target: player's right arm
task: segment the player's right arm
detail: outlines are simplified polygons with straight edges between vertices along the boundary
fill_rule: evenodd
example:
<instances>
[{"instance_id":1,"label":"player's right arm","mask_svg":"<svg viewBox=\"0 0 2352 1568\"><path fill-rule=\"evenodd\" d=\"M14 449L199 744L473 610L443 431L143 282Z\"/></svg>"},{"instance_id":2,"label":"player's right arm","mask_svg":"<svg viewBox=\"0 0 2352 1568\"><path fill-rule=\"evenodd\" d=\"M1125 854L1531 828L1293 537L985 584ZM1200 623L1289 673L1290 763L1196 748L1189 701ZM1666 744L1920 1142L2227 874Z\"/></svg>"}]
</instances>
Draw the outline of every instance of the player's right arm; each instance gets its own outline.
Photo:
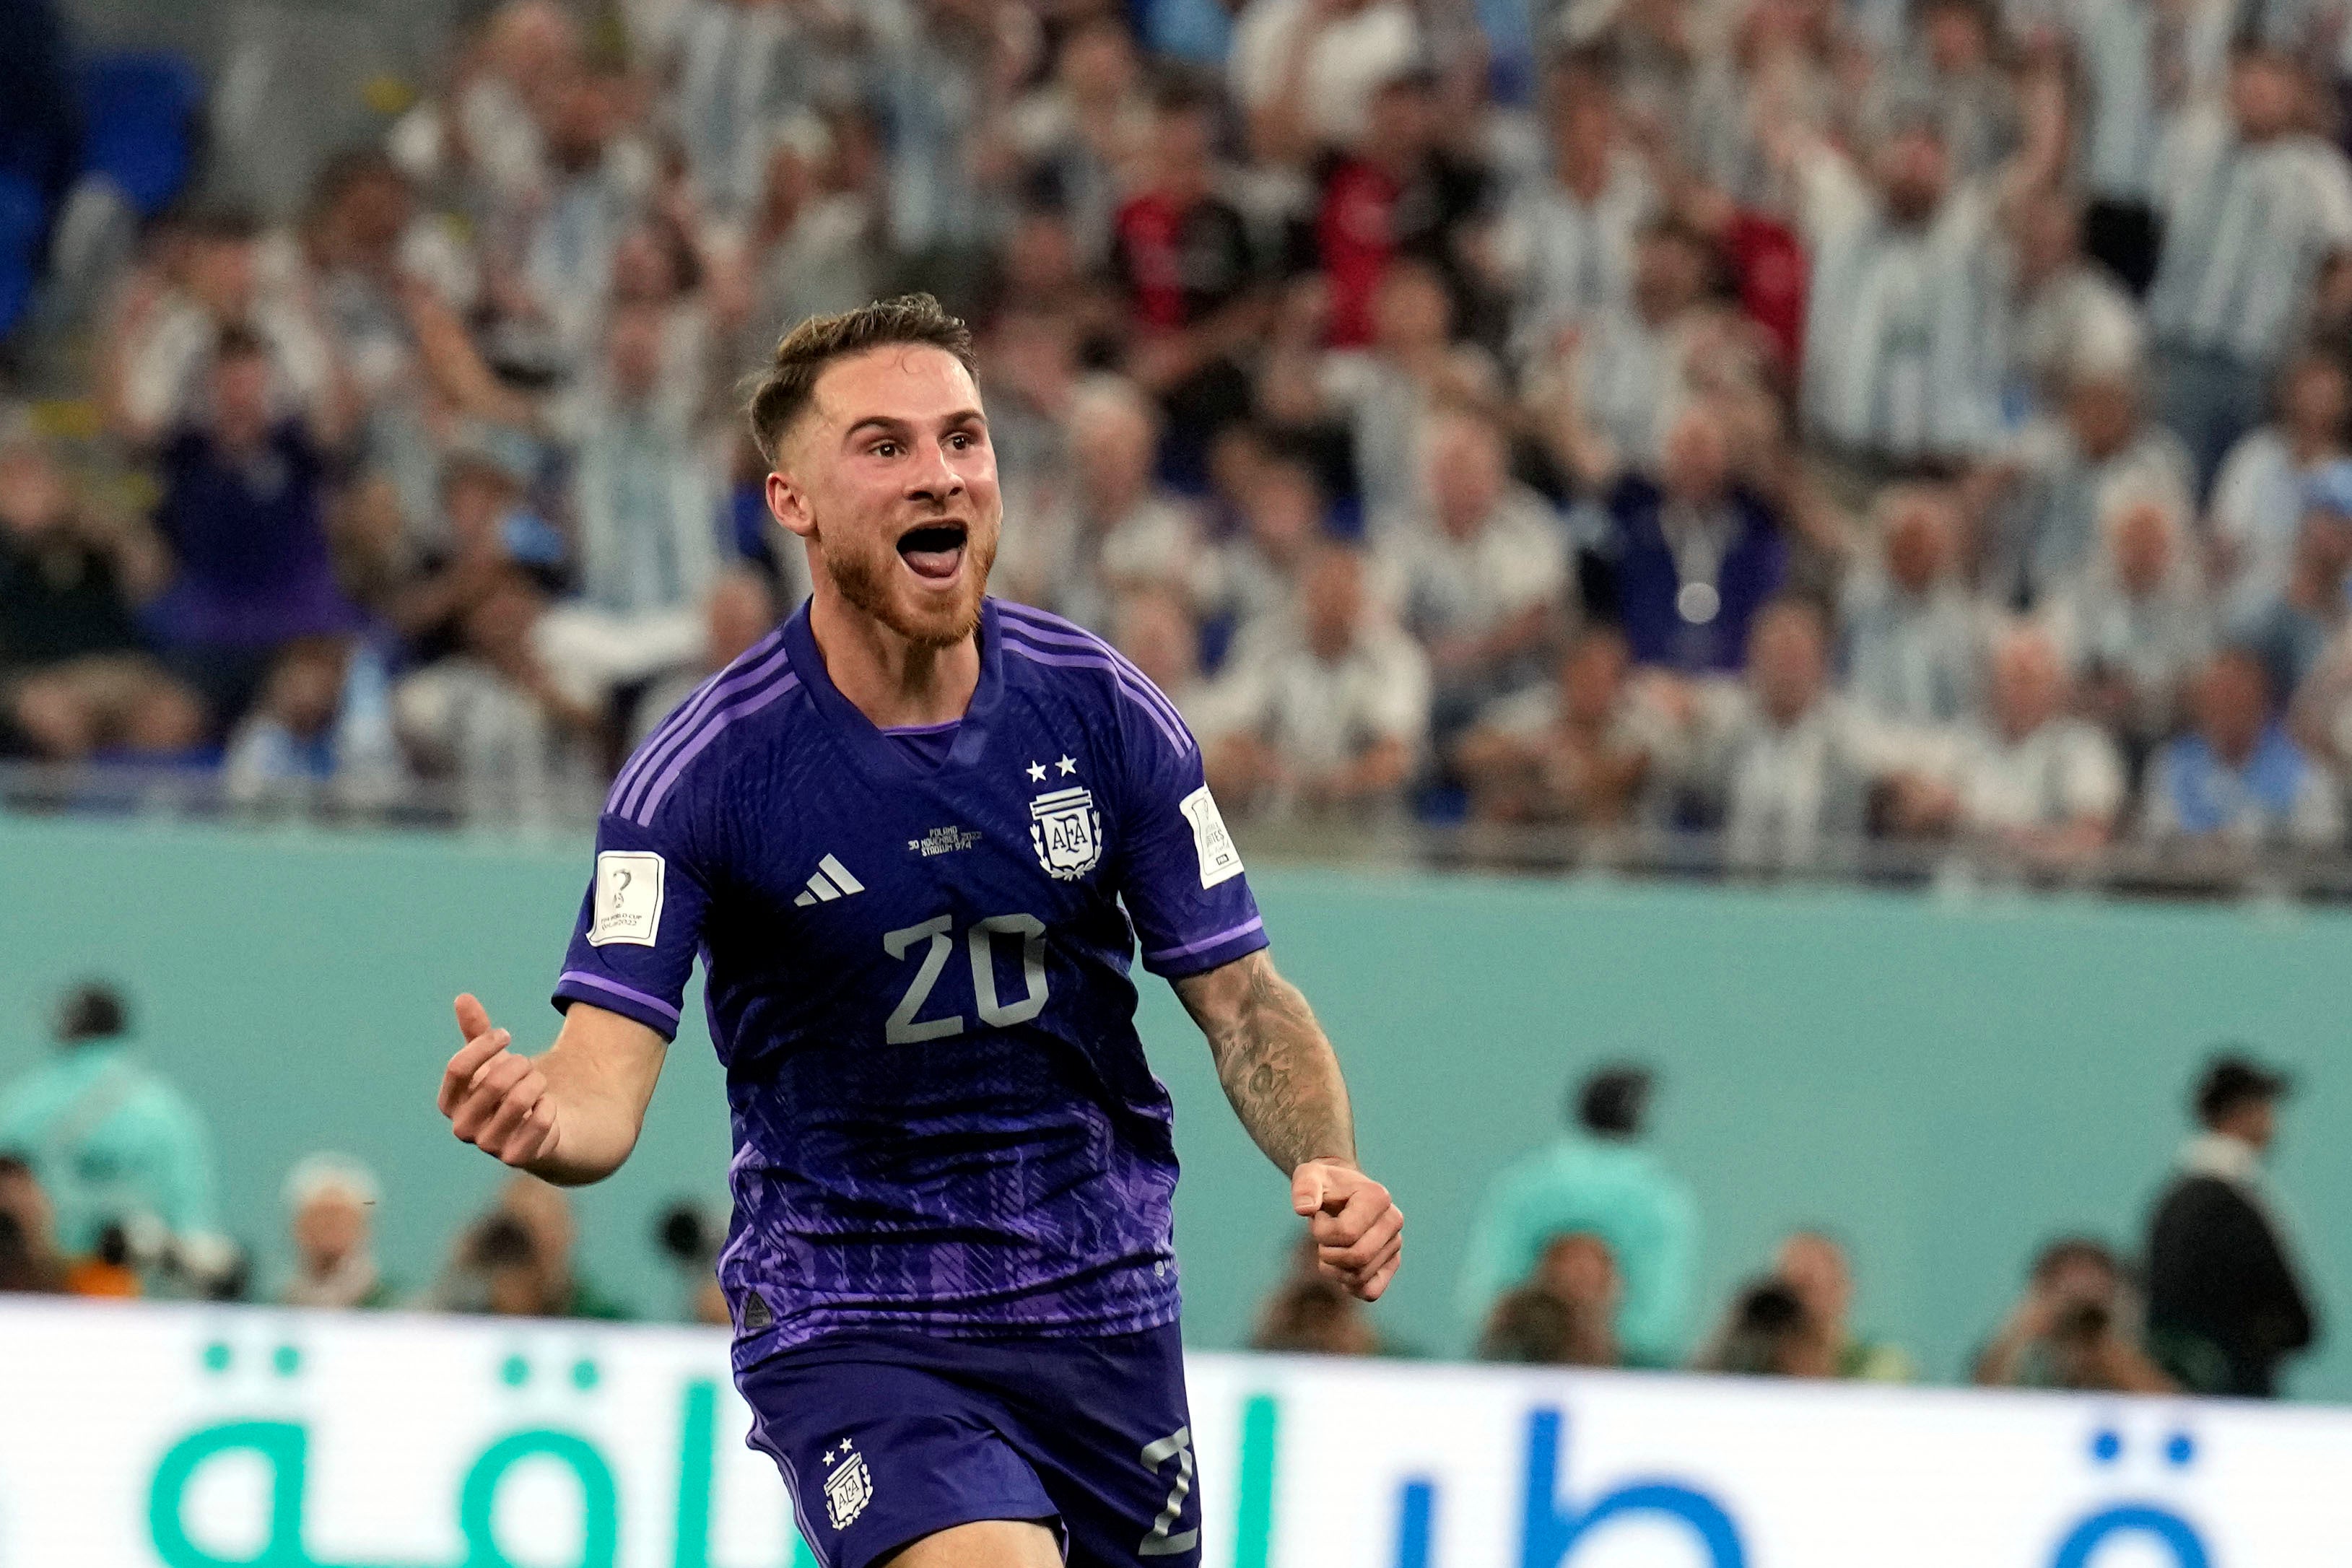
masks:
<instances>
[{"instance_id":1,"label":"player's right arm","mask_svg":"<svg viewBox=\"0 0 2352 1568\"><path fill-rule=\"evenodd\" d=\"M635 1144L666 1053L665 1037L643 1023L585 1003L572 1004L552 1048L535 1058L518 1054L508 1031L493 1026L485 1008L470 993L456 998L456 1015L466 1042L446 1067L437 1101L457 1136L504 1163L561 1185L584 1184L608 1176L623 1163Z\"/></svg>"}]
</instances>

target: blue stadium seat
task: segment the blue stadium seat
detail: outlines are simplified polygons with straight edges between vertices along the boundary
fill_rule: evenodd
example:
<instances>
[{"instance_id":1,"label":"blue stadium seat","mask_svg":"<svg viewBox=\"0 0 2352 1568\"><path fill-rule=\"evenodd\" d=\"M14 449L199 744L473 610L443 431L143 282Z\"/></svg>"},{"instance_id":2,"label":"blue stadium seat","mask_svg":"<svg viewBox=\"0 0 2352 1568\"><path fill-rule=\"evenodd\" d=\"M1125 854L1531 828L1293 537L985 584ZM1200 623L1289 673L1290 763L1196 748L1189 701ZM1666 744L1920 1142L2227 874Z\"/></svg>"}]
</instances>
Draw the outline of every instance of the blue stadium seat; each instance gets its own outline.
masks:
<instances>
[{"instance_id":1,"label":"blue stadium seat","mask_svg":"<svg viewBox=\"0 0 2352 1568\"><path fill-rule=\"evenodd\" d=\"M13 173L0 172L0 339L5 339L21 316L29 299L47 216L41 192L30 180Z\"/></svg>"}]
</instances>

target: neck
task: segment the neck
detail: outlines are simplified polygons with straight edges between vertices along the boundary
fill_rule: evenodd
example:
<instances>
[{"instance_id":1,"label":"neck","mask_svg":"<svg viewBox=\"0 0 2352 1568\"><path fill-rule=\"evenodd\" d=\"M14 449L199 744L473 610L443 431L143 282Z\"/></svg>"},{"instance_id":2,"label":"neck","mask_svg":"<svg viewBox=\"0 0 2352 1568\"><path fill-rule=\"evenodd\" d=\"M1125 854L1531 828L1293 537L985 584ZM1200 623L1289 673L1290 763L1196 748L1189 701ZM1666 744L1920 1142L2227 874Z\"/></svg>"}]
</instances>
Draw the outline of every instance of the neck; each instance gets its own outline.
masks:
<instances>
[{"instance_id":1,"label":"neck","mask_svg":"<svg viewBox=\"0 0 2352 1568\"><path fill-rule=\"evenodd\" d=\"M811 630L834 686L878 729L944 723L962 719L978 684L981 666L977 637L972 635L945 647L918 644L845 602L820 571L811 605Z\"/></svg>"}]
</instances>

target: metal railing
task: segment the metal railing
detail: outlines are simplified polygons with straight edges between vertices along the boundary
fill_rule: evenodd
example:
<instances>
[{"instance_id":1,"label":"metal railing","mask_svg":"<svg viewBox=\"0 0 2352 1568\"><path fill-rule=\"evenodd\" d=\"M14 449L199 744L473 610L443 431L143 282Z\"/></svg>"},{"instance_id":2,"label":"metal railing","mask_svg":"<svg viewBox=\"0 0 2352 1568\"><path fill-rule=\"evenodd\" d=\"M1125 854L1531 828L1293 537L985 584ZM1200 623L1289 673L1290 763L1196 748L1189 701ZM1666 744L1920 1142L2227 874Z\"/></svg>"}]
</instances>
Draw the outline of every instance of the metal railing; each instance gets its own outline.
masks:
<instances>
[{"instance_id":1,"label":"metal railing","mask_svg":"<svg viewBox=\"0 0 2352 1568\"><path fill-rule=\"evenodd\" d=\"M2149 843L2126 839L2092 855L2061 860L2038 858L1994 841L1834 837L1797 857L1761 857L1721 834L1642 827L1603 832L1479 823L1430 824L1396 814L1376 816L1235 816L1233 826L1246 854L1256 861L1753 886L1840 885L1960 894L2003 891L2088 892L2127 897L2352 904L2352 856L2271 846L2192 841ZM306 784L239 795L215 770L0 763L0 811L26 818L301 827L350 831L451 831L550 842L578 841L593 834L603 791L491 788L425 781L362 792Z\"/></svg>"}]
</instances>

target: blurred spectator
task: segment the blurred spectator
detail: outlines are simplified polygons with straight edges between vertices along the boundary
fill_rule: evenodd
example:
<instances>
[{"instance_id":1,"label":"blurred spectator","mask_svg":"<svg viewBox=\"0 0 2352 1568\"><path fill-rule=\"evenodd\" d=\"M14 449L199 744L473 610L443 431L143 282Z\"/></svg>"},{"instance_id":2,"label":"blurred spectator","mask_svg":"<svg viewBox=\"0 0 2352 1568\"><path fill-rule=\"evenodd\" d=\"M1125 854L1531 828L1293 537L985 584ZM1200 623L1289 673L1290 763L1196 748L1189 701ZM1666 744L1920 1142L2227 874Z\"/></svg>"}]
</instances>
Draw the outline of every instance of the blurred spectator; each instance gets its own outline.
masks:
<instances>
[{"instance_id":1,"label":"blurred spectator","mask_svg":"<svg viewBox=\"0 0 2352 1568\"><path fill-rule=\"evenodd\" d=\"M1775 1276L1803 1308L1810 1322L1818 1325L1832 1352L1832 1375L1844 1379L1885 1383L1908 1383L1916 1375L1912 1360L1897 1345L1859 1335L1850 1323L1854 1292L1852 1268L1843 1246L1820 1231L1798 1231L1784 1239L1776 1260Z\"/></svg>"},{"instance_id":2,"label":"blurred spectator","mask_svg":"<svg viewBox=\"0 0 2352 1568\"><path fill-rule=\"evenodd\" d=\"M1906 485L1881 491L1876 507L1877 556L1852 571L1841 591L1840 617L1849 695L1863 710L1882 721L1914 726L1954 722L1977 706L1983 682L1983 622L1958 568L1959 522L1952 495L1941 487Z\"/></svg>"},{"instance_id":3,"label":"blurred spectator","mask_svg":"<svg viewBox=\"0 0 2352 1568\"><path fill-rule=\"evenodd\" d=\"M2284 591L2293 574L2295 542L2312 487L2331 466L2347 458L2347 426L2352 426L2352 374L2332 355L2314 353L2299 357L2282 374L2273 421L2248 433L2232 447L2217 478L2210 507L2217 583L2226 590L2225 615L2234 622L2256 615Z\"/></svg>"},{"instance_id":4,"label":"blurred spectator","mask_svg":"<svg viewBox=\"0 0 2352 1568\"><path fill-rule=\"evenodd\" d=\"M348 1157L321 1152L305 1158L289 1173L284 1191L294 1255L293 1269L277 1297L285 1305L331 1309L382 1308L393 1305L396 1293L382 1276L373 1247L373 1212L381 1193L373 1173Z\"/></svg>"},{"instance_id":5,"label":"blurred spectator","mask_svg":"<svg viewBox=\"0 0 2352 1568\"><path fill-rule=\"evenodd\" d=\"M1794 1288L1780 1279L1766 1279L1745 1285L1734 1299L1717 1330L1694 1363L1694 1370L1738 1375L1825 1379L1840 1376L1838 1349L1829 1327L1811 1311Z\"/></svg>"},{"instance_id":6,"label":"blurred spectator","mask_svg":"<svg viewBox=\"0 0 2352 1568\"><path fill-rule=\"evenodd\" d=\"M1204 564L1199 591L1205 617L1222 631L1221 642L1238 669L1244 648L1255 658L1297 634L1296 617L1304 567L1328 538L1326 524L1326 497L1310 464L1295 457L1265 452L1261 439L1237 426L1219 442L1220 468L1236 473L1242 531L1221 545Z\"/></svg>"},{"instance_id":7,"label":"blurred spectator","mask_svg":"<svg viewBox=\"0 0 2352 1568\"><path fill-rule=\"evenodd\" d=\"M1315 382L1303 399L1343 421L1349 432L1363 510L1378 531L1423 497L1424 425L1433 408L1447 405L1492 405L1500 394L1500 375L1491 357L1475 345L1455 342L1455 309L1440 269L1419 258L1404 257L1387 266L1370 301L1370 342L1361 346L1315 353L1301 372ZM1261 384L1271 393L1294 364L1287 358L1268 361Z\"/></svg>"},{"instance_id":8,"label":"blurred spectator","mask_svg":"<svg viewBox=\"0 0 2352 1568\"><path fill-rule=\"evenodd\" d=\"M1506 267L1518 278L1519 310L1513 331L1514 356L1524 361L1570 347L1593 318L1624 309L1633 281L1636 237L1656 211L1659 199L1654 181L1625 135L1612 59L1604 49L1586 49L1569 54L1547 71L1542 98L1546 162L1513 192L1498 241Z\"/></svg>"},{"instance_id":9,"label":"blurred spectator","mask_svg":"<svg viewBox=\"0 0 2352 1568\"><path fill-rule=\"evenodd\" d=\"M1892 113L1864 170L1776 106L1765 97L1767 149L1798 190L1797 212L1814 257L1802 378L1808 425L1856 475L1875 478L1904 463L1963 461L1985 451L1999 430L2002 365L1997 353L1991 237L2001 185L2030 190L2043 183L2063 154L2053 109L2034 113L2012 166L1992 174L1956 176L1944 127L1925 105L1906 104Z\"/></svg>"},{"instance_id":10,"label":"blurred spectator","mask_svg":"<svg viewBox=\"0 0 2352 1568\"><path fill-rule=\"evenodd\" d=\"M2059 1240L2042 1248L2032 1265L2025 1290L1991 1342L1975 1361L1972 1381L1981 1385L2147 1394L2174 1393L2174 1384L2139 1347L2137 1305L2121 1264L2110 1248L2096 1240L2077 1237Z\"/></svg>"},{"instance_id":11,"label":"blurred spectator","mask_svg":"<svg viewBox=\"0 0 2352 1568\"><path fill-rule=\"evenodd\" d=\"M1262 1305L1249 1342L1252 1350L1277 1353L1365 1356L1383 1353L1381 1339L1365 1307L1337 1282L1320 1275L1312 1245L1291 1249L1289 1267L1282 1281Z\"/></svg>"},{"instance_id":12,"label":"blurred spectator","mask_svg":"<svg viewBox=\"0 0 2352 1568\"><path fill-rule=\"evenodd\" d=\"M142 530L106 527L78 504L50 450L27 430L0 428L0 745L13 736L41 757L73 762L111 749L148 754L182 752L201 738L205 717L193 693L167 674L142 646L132 602L156 587L163 562Z\"/></svg>"},{"instance_id":13,"label":"blurred spectator","mask_svg":"<svg viewBox=\"0 0 2352 1568\"><path fill-rule=\"evenodd\" d=\"M2100 547L2085 571L2053 601L2047 622L2081 685L2084 710L2122 743L2133 773L2153 746L2174 730L2188 683L2214 644L2214 627L2184 522L2174 495L2123 492L2101 519Z\"/></svg>"},{"instance_id":14,"label":"blurred spectator","mask_svg":"<svg viewBox=\"0 0 2352 1568\"><path fill-rule=\"evenodd\" d=\"M1216 101L1195 86L1178 79L1160 89L1146 176L1116 216L1111 271L1124 299L1132 342L1127 356L1128 374L1163 400L1179 440L1202 449L1219 427L1246 415L1252 403L1249 382L1234 360L1265 325L1267 297L1260 285L1263 268L1247 220L1219 191L1214 160ZM1260 4L1302 16L1313 0L1258 0Z\"/></svg>"},{"instance_id":15,"label":"blurred spectator","mask_svg":"<svg viewBox=\"0 0 2352 1568\"><path fill-rule=\"evenodd\" d=\"M129 1011L121 992L100 982L77 985L60 999L54 1026L58 1054L0 1091L0 1151L20 1158L55 1205L58 1245L70 1256L96 1253L103 1232L159 1226L176 1241L194 1242L215 1231L213 1148L202 1121L182 1093L135 1053Z\"/></svg>"},{"instance_id":16,"label":"blurred spectator","mask_svg":"<svg viewBox=\"0 0 2352 1568\"><path fill-rule=\"evenodd\" d=\"M423 1303L436 1310L529 1317L625 1320L630 1315L579 1276L573 1255L577 1237L568 1198L562 1191L528 1174L517 1174L507 1183L498 1205L467 1228L459 1238L450 1266Z\"/></svg>"},{"instance_id":17,"label":"blurred spectator","mask_svg":"<svg viewBox=\"0 0 2352 1568\"><path fill-rule=\"evenodd\" d=\"M656 1219L656 1240L658 1249L678 1270L684 1289L686 1308L681 1320L718 1327L732 1327L732 1315L717 1277L717 1264L727 1237L724 1222L715 1222L698 1203L688 1199L674 1204Z\"/></svg>"},{"instance_id":18,"label":"blurred spectator","mask_svg":"<svg viewBox=\"0 0 2352 1568\"><path fill-rule=\"evenodd\" d=\"M1124 595L1113 616L1112 644L1167 697L1190 723L1203 710L1207 695L1201 672L1199 631L1184 604L1174 594L1162 590L1147 590Z\"/></svg>"},{"instance_id":19,"label":"blurred spectator","mask_svg":"<svg viewBox=\"0 0 2352 1568\"><path fill-rule=\"evenodd\" d=\"M53 1208L27 1163L14 1154L0 1153L0 1293L62 1293L67 1288L67 1268L55 1246Z\"/></svg>"},{"instance_id":20,"label":"blurred spectator","mask_svg":"<svg viewBox=\"0 0 2352 1568\"><path fill-rule=\"evenodd\" d=\"M2066 368L2059 417L2030 425L1990 478L2016 486L2000 510L2005 527L1993 566L1996 591L2036 605L2072 588L2101 548L2103 525L2129 497L2145 498L2184 517L2192 513L2193 476L2188 455L2173 434L2146 419L2142 407L2144 374L2135 353L2127 350L2084 357Z\"/></svg>"},{"instance_id":21,"label":"blurred spectator","mask_svg":"<svg viewBox=\"0 0 2352 1568\"><path fill-rule=\"evenodd\" d=\"M1260 156L1275 162L1300 162L1317 147L1350 145L1366 131L1376 89L1416 59L1421 36L1412 8L1398 0L1249 0L1239 7L1227 68L1232 96L1248 120L1251 144Z\"/></svg>"},{"instance_id":22,"label":"blurred spectator","mask_svg":"<svg viewBox=\"0 0 2352 1568\"><path fill-rule=\"evenodd\" d=\"M1454 766L1470 789L1472 816L1478 820L1607 828L1626 826L1639 815L1656 754L1664 747L1664 719L1656 703L1636 693L1629 678L1630 656L1623 636L1613 627L1595 626L1580 631L1561 655L1553 681L1489 705L1456 751Z\"/></svg>"},{"instance_id":23,"label":"blurred spectator","mask_svg":"<svg viewBox=\"0 0 2352 1568\"><path fill-rule=\"evenodd\" d=\"M2168 742L2157 756L2147 787L2141 829L2154 840L2196 839L2249 847L2285 844L2314 851L2341 847L2345 826L2338 782L2307 759L2273 711L2268 679L2260 661L2242 649L2229 649L2215 656L2196 676L2189 704L2195 727Z\"/></svg>"},{"instance_id":24,"label":"blurred spectator","mask_svg":"<svg viewBox=\"0 0 2352 1568\"><path fill-rule=\"evenodd\" d=\"M1641 1067L1615 1066L1591 1073L1571 1097L1571 1134L1508 1167L1489 1187L1470 1236L1455 1305L1468 1325L1484 1325L1505 1290L1530 1279L1555 1239L1583 1232L1605 1245L1623 1288L1614 1321L1615 1341L1625 1365L1664 1367L1676 1362L1696 1259L1697 1222L1692 1194L1640 1142L1654 1079Z\"/></svg>"},{"instance_id":25,"label":"blurred spectator","mask_svg":"<svg viewBox=\"0 0 2352 1568\"><path fill-rule=\"evenodd\" d=\"M1691 724L1681 743L1680 777L1726 834L1726 856L1734 866L1757 869L1802 866L1815 861L1828 844L1860 835L1869 819L1874 792L1905 761L1891 735L1830 689L1826 633L1819 612L1806 601L1783 599L1768 605L1755 619L1746 679L1703 680L1690 696Z\"/></svg>"},{"instance_id":26,"label":"blurred spectator","mask_svg":"<svg viewBox=\"0 0 2352 1568\"><path fill-rule=\"evenodd\" d=\"M1941 782L1919 784L1905 814L1914 826L1960 827L2039 866L2077 865L2110 842L2126 792L2122 765L2112 740L2094 726L2069 715L2070 682L2053 637L2042 626L2021 622L2002 633L1994 645L1988 714L1956 736Z\"/></svg>"},{"instance_id":27,"label":"blurred spectator","mask_svg":"<svg viewBox=\"0 0 2352 1568\"><path fill-rule=\"evenodd\" d=\"M2234 41L2225 107L2185 114L2168 151L2158 199L2167 237L2146 303L2158 350L2156 385L2162 419L2185 441L2196 464L2200 497L2232 445L2252 424L2323 265L2352 244L2352 174L2342 153L2306 127L2312 87L2302 63L2289 52L2250 32Z\"/></svg>"},{"instance_id":28,"label":"blurred spectator","mask_svg":"<svg viewBox=\"0 0 2352 1568\"><path fill-rule=\"evenodd\" d=\"M1253 654L1217 690L1206 747L1211 781L1221 796L1261 808L1372 812L1394 806L1418 763L1430 722L1430 675L1422 650L1375 612L1368 598L1363 558L1350 547L1326 543L1318 548L1301 571L1296 635Z\"/></svg>"},{"instance_id":29,"label":"blurred spectator","mask_svg":"<svg viewBox=\"0 0 2352 1568\"><path fill-rule=\"evenodd\" d=\"M2352 459L2330 463L2309 481L2284 584L2275 595L2226 627L2230 639L2252 650L2263 661L2275 691L2291 693L2301 689L2347 621L2347 574L2352 574Z\"/></svg>"},{"instance_id":30,"label":"blurred spectator","mask_svg":"<svg viewBox=\"0 0 2352 1568\"><path fill-rule=\"evenodd\" d=\"M2213 1057L2197 1086L2193 1108L2201 1131L2183 1148L2173 1181L2158 1201L2151 1221L2148 1246L2150 1342L2167 1369L2191 1392L2264 1398L2276 1396L2281 1363L2318 1341L2318 1314L2295 1262L2295 1248L2263 1163L2277 1135L2277 1103L2292 1090L2292 1080L2232 1049Z\"/></svg>"},{"instance_id":31,"label":"blurred spectator","mask_svg":"<svg viewBox=\"0 0 2352 1568\"><path fill-rule=\"evenodd\" d=\"M2065 403L2070 382L2142 353L2144 332L2134 303L2107 268L2083 254L2083 213L2073 191L2050 187L2021 199L2014 221L2011 332L2012 370L2007 402L2038 415L2056 411Z\"/></svg>"},{"instance_id":32,"label":"blurred spectator","mask_svg":"<svg viewBox=\"0 0 2352 1568\"><path fill-rule=\"evenodd\" d=\"M1538 678L1568 606L1570 563L1560 522L1537 497L1511 481L1504 437L1489 420L1464 409L1434 415L1424 426L1423 472L1426 510L1408 514L1381 537L1377 561L1405 629L1427 648L1433 684L1433 741L1443 750L1484 704Z\"/></svg>"},{"instance_id":33,"label":"blurred spectator","mask_svg":"<svg viewBox=\"0 0 2352 1568\"><path fill-rule=\"evenodd\" d=\"M646 739L657 726L707 680L719 674L761 640L780 620L777 606L764 579L749 569L740 568L724 573L712 586L706 606L707 642L696 668L679 673L652 686L638 701L632 726L632 747Z\"/></svg>"},{"instance_id":34,"label":"blurred spectator","mask_svg":"<svg viewBox=\"0 0 2352 1568\"><path fill-rule=\"evenodd\" d=\"M1121 592L1147 586L1181 587L1192 572L1200 544L1198 522L1190 506L1159 487L1153 479L1160 422L1151 404L1131 383L1106 375L1082 384L1072 395L1067 418L1071 473L1039 509L1007 531L992 585L1001 596L1045 608L1097 630L1109 630L1113 604Z\"/></svg>"},{"instance_id":35,"label":"blurred spectator","mask_svg":"<svg viewBox=\"0 0 2352 1568\"><path fill-rule=\"evenodd\" d=\"M1710 405L1696 404L1685 409L1666 434L1656 479L1630 473L1609 492L1605 555L1613 569L1615 605L1637 662L1694 672L1735 670L1742 667L1757 611L1778 592L1785 574L1787 552L1776 518L1764 502L1739 483L1733 470L1730 435L1722 414Z\"/></svg>"},{"instance_id":36,"label":"blurred spectator","mask_svg":"<svg viewBox=\"0 0 2352 1568\"><path fill-rule=\"evenodd\" d=\"M1125 183L1148 149L1153 117L1143 68L1124 20L1099 14L1076 20L1060 42L1049 78L1013 107L1009 133L1025 164L1025 182L1049 196L1067 216L1077 264L1091 270L1108 258L1115 214Z\"/></svg>"},{"instance_id":37,"label":"blurred spectator","mask_svg":"<svg viewBox=\"0 0 2352 1568\"><path fill-rule=\"evenodd\" d=\"M224 792L229 800L241 805L319 799L361 806L387 805L398 797L405 775L394 734L385 660L370 643L305 639L286 649L272 668L253 710L232 734L223 766Z\"/></svg>"},{"instance_id":38,"label":"blurred spectator","mask_svg":"<svg viewBox=\"0 0 2352 1568\"><path fill-rule=\"evenodd\" d=\"M268 350L259 338L241 327L224 331L213 350L205 418L177 426L157 452L165 487L155 522L174 565L171 584L147 612L150 625L167 650L167 659L205 697L215 723L234 720L257 691L278 651L299 638L341 637L358 628L361 616L337 585L325 525L328 455L340 432L317 430L304 416L280 415L273 405Z\"/></svg>"},{"instance_id":39,"label":"blurred spectator","mask_svg":"<svg viewBox=\"0 0 2352 1568\"><path fill-rule=\"evenodd\" d=\"M1594 1367L1620 1366L1615 1323L1623 1292L1612 1253L1601 1237L1580 1232L1554 1237L1547 1245L1529 1280L1497 1298L1481 1332L1475 1353L1483 1361Z\"/></svg>"}]
</instances>

